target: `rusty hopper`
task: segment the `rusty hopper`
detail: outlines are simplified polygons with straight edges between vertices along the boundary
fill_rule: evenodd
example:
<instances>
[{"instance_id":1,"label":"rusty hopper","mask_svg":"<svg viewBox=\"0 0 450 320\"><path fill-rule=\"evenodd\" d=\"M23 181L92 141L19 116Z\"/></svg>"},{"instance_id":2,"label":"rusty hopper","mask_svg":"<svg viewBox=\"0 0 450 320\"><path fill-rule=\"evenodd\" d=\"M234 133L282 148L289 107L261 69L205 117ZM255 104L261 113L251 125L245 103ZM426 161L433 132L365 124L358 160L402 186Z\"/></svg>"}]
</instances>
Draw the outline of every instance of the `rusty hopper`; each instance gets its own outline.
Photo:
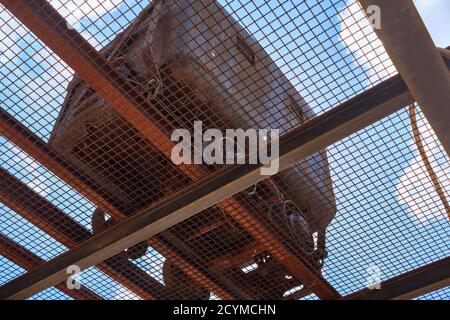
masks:
<instances>
[{"instance_id":1,"label":"rusty hopper","mask_svg":"<svg viewBox=\"0 0 450 320\"><path fill-rule=\"evenodd\" d=\"M159 1L146 8L126 30L101 51L123 76L130 81L154 108L148 114L169 136L175 128L192 128L194 120L202 120L205 128L280 128L280 135L316 116L260 45L222 8L213 0L173 1ZM175 165L148 142L118 114L105 104L102 98L76 76L69 85L65 101L50 140L51 145L115 198L130 214L150 205L189 184L189 180L181 174ZM325 257L325 230L335 215L335 203L325 150L315 154L288 170L283 171L240 196L247 201L248 210L256 214L264 210L271 213L262 217L280 236L296 255L308 260L313 267L319 269ZM301 284L295 279L277 271L283 266L264 252L237 222L214 207L166 231L160 236L173 244L178 241L184 245L177 248L183 255L192 257L207 270L232 287L241 287L256 298L281 298L286 291ZM165 261L164 278L167 287L177 292L179 298L193 299L208 298L209 291L194 285L171 261ZM104 220L104 214L97 211L93 217L93 230L98 233L112 223ZM127 250L130 259L140 258L148 248L144 242ZM244 272L243 268L250 264L258 265L253 271ZM313 232L318 233L316 246L313 239ZM258 207L250 208L249 203L258 203ZM236 255L239 250L245 254ZM241 248L254 248L246 251ZM229 257L234 255L231 264Z\"/></svg>"}]
</instances>

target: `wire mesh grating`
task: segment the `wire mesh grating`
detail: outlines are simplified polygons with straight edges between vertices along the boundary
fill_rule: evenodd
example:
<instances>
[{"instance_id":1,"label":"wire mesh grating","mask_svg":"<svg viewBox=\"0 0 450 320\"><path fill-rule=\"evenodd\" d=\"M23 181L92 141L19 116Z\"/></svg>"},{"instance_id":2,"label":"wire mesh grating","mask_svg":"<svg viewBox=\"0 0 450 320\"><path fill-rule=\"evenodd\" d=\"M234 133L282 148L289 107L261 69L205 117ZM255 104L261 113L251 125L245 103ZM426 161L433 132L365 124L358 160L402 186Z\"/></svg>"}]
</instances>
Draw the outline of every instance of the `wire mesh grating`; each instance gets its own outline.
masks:
<instances>
[{"instance_id":1,"label":"wire mesh grating","mask_svg":"<svg viewBox=\"0 0 450 320\"><path fill-rule=\"evenodd\" d=\"M447 287L442 289L434 291L416 298L418 300L449 300L450 298L449 291L449 287Z\"/></svg>"},{"instance_id":2,"label":"wire mesh grating","mask_svg":"<svg viewBox=\"0 0 450 320\"><path fill-rule=\"evenodd\" d=\"M129 1L87 1L76 7L72 1L50 1L51 5L68 21L70 29L60 31L70 43L70 48L52 51L23 25L2 6L2 112L19 122L3 129L1 141L2 183L2 233L44 259L30 270L107 229L112 224L191 186L193 182L219 170L222 166L177 167L168 159L170 133L177 128L192 130L194 121L202 121L205 128L279 128L283 135L395 74L395 69L354 1L305 1L296 6L290 1L271 1L264 3L244 1L157 1L153 3ZM448 256L448 223L415 148L407 113L404 109L300 162L295 166L177 225L99 265L103 276L86 276L86 281L102 298L209 298L213 292L222 298L300 298L309 294L303 284L282 261L279 249L268 248L266 236L278 238L290 258L320 272L323 253L324 229L327 225L327 258L322 274L342 296L364 287L367 280L367 267L380 267L383 280L444 257ZM448 159L420 113L419 128L427 142L432 163L448 196ZM290 219L309 220L311 230L305 239L285 216L291 209ZM51 147L31 151L22 138L31 136L33 146L45 141ZM75 53L83 57L85 63L64 62L57 55L67 57ZM100 52L83 56L84 38ZM50 14L41 1L34 1L36 12L44 17ZM96 70L105 81L98 84L88 70ZM43 297L58 298L59 294L50 289ZM73 28L83 36L81 40L69 32ZM48 28L57 28L52 19L48 19ZM54 156L62 160L55 163L47 161Z\"/></svg>"}]
</instances>

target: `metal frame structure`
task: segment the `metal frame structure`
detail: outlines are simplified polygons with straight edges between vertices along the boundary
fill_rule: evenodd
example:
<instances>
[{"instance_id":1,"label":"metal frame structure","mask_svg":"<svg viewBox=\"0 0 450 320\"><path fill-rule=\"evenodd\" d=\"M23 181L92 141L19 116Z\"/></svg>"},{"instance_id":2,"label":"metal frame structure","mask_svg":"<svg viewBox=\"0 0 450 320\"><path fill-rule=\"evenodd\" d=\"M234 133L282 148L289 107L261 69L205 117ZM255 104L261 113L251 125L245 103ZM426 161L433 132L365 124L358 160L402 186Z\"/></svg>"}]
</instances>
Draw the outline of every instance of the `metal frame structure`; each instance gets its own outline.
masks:
<instances>
[{"instance_id":1,"label":"metal frame structure","mask_svg":"<svg viewBox=\"0 0 450 320\"><path fill-rule=\"evenodd\" d=\"M25 287L16 286L18 281L13 281L5 286L3 291L4 297L23 298L37 292L46 287L58 279L67 277L66 270L68 266L76 264L83 268L98 263L135 243L146 240L150 236L154 235L208 207L215 204L265 178L259 174L259 167L255 165L242 165L207 178L181 194L158 206L139 213L99 235L87 241L72 251L53 260L39 268L23 276L30 279ZM338 140L399 109L413 100L400 77L397 76L356 98L310 122L280 142L280 169L285 168L306 156ZM9 127L11 138L20 137L19 132L12 133L11 129L18 128L16 124ZM9 118L5 123L12 123ZM312 275L312 282L316 275ZM317 290L317 284L313 287Z\"/></svg>"},{"instance_id":2,"label":"metal frame structure","mask_svg":"<svg viewBox=\"0 0 450 320\"><path fill-rule=\"evenodd\" d=\"M0 254L4 256L10 260L26 270L30 270L40 264L44 263L44 260L19 244L3 235L0 235ZM65 293L71 297L76 300L103 300L102 298L92 291L82 285L80 289L76 290L69 289L66 283L63 282L56 285L55 287Z\"/></svg>"},{"instance_id":3,"label":"metal frame structure","mask_svg":"<svg viewBox=\"0 0 450 320\"><path fill-rule=\"evenodd\" d=\"M383 282L380 284L381 290L372 290L366 289L350 294L344 298L348 300L405 300L414 298L424 294L450 285L449 268L450 270L450 258L446 258L435 262L400 275Z\"/></svg>"},{"instance_id":4,"label":"metal frame structure","mask_svg":"<svg viewBox=\"0 0 450 320\"><path fill-rule=\"evenodd\" d=\"M169 137L150 121L137 106L144 107L147 103L127 82L119 82L121 78L105 59L100 56L92 46L80 35L75 30L70 30L64 18L49 4L45 1L3 1L4 6L13 13L76 71L95 89L104 96L106 100L152 143L161 153L169 157L174 144L170 141ZM241 221L244 227L272 252L274 256L282 254L281 261L286 261L286 266L292 273L301 275L300 280L308 284L316 282L316 278L321 276L310 273L308 278L302 279L301 270L309 270L306 265L280 246L267 229L250 216L242 206L232 199L227 199L222 204L225 210L229 212L236 220ZM179 169L187 176L194 181L199 180L204 174L198 167L181 165ZM319 287L323 286L323 294L319 290L318 295L324 298L338 297L337 293L323 279L317 281ZM101 202L100 207L110 213L114 218L123 219L124 215L117 212L117 208L104 207ZM180 263L180 268L185 268L185 263ZM217 292L219 288L215 285L213 292ZM151 106L145 109L152 110ZM55 24L59 28L53 28ZM205 283L204 279L201 283Z\"/></svg>"},{"instance_id":5,"label":"metal frame structure","mask_svg":"<svg viewBox=\"0 0 450 320\"><path fill-rule=\"evenodd\" d=\"M450 118L447 110L450 103L450 76L446 67L412 1L406 0L393 1L385 0L358 0L366 11L369 6L374 5L378 6L382 15L382 27L375 30L383 45L419 105L420 105L447 153L450 154Z\"/></svg>"},{"instance_id":6,"label":"metal frame structure","mask_svg":"<svg viewBox=\"0 0 450 320\"><path fill-rule=\"evenodd\" d=\"M155 236L170 227L217 203L234 218L310 289L321 299L340 299L340 295L322 276L313 270L303 261L289 252L275 236L232 196L264 179L258 165L238 165L207 176L196 166L180 166L180 171L194 182L190 187L128 218L108 198L97 185L72 168L46 144L6 112L1 109L0 132L36 160L120 222L101 234L93 236L54 206L5 171L0 172L1 178L10 181L0 192L0 200L30 221L46 227L46 231L68 247L69 251L45 263L36 258L31 261L20 257L25 249L8 239L1 238L0 250L26 269L39 265L22 276L4 285L0 293L0 299L23 299L59 283L67 278L66 267L76 264L83 269L96 265L113 278L145 299L164 298L164 287L132 264L116 256L125 249L142 241L148 241L150 245L171 259L190 277L223 299L248 298L245 292L237 292L226 284L205 274L199 265L192 265ZM424 112L448 152L450 138L446 124L450 122L450 110L436 107L450 105L449 77L450 59L438 53L409 0L395 1L376 1L384 12L400 15L400 26L390 22L389 15L385 16L383 29L377 32L402 76L395 76L280 138L280 170L385 117L416 100L424 107ZM91 86L102 95L111 106L125 118L162 153L168 156L173 145L166 133L149 120L142 110L145 105L151 113L152 107L125 81L114 70L80 34L68 28L65 19L44 0L1 0L2 4L19 19L83 78ZM449 284L450 270L447 259L382 283L383 289L375 292L362 291L343 298L408 298ZM408 25L406 21L415 27L420 37L407 38L401 37ZM113 269L118 265L141 277L138 282ZM12 197L14 188L19 188L25 199L34 199L32 203ZM77 239L63 229L68 223L79 230ZM98 298L95 294L86 289L73 298ZM408 58L405 54L413 45L424 50ZM418 58L423 66L422 78L416 78ZM359 1L365 7L375 1ZM398 6L409 9L399 14ZM435 95L436 85L442 89ZM391 28L399 33L390 33Z\"/></svg>"},{"instance_id":7,"label":"metal frame structure","mask_svg":"<svg viewBox=\"0 0 450 320\"><path fill-rule=\"evenodd\" d=\"M8 184L3 184L0 193L0 197L1 201L20 214L26 219L31 222L42 227L47 233L51 234L62 243L69 248L75 247L76 245L91 237L91 233L62 212L56 207L49 202L38 195L32 190L6 171L0 168L0 178ZM100 269L131 290L148 299L164 298L164 287L158 282L134 265L126 260L118 258L114 258L105 261L104 263L99 265ZM24 196L18 199L13 196L18 192ZM133 277L126 276L133 274ZM142 287L142 283L147 284Z\"/></svg>"},{"instance_id":8,"label":"metal frame structure","mask_svg":"<svg viewBox=\"0 0 450 320\"><path fill-rule=\"evenodd\" d=\"M1 110L1 116L0 129L1 133L7 137L23 150L27 150L31 156L57 175L64 181L75 188L94 203L101 207L112 208L109 212L116 213L116 217L122 218L125 216L109 203L103 196L100 189L87 179L67 165L64 160L59 157L40 139L24 126L18 122L5 111ZM226 298L231 298L233 297L224 291L211 280L207 278L200 272L190 264L184 261L180 261L176 254L168 247L158 241L155 241L151 244L161 252L179 261L180 266L184 271L192 276L195 280L209 288L220 296ZM137 290L138 294L143 297L149 299L154 299L153 294L147 294L142 292L142 290ZM6 203L11 203L12 199L1 196L2 200ZM87 237L92 235L84 229L79 231ZM36 195L30 190L27 192L34 194L24 199L35 199ZM59 235L60 229L55 227L52 234ZM34 211L26 217L32 217L36 215ZM58 219L48 219L51 221L62 221ZM140 269L131 264L129 265L140 271ZM147 274L145 278L151 278ZM132 291L136 291L135 287ZM48 203L46 205L52 205Z\"/></svg>"},{"instance_id":9,"label":"metal frame structure","mask_svg":"<svg viewBox=\"0 0 450 320\"><path fill-rule=\"evenodd\" d=\"M37 1L2 1L5 7L13 13L70 66L96 90L103 95L108 103L127 120L163 154L169 157L174 144L164 132L151 122L141 109L148 104L144 98L134 90L132 86L125 82L110 65L84 38L75 31L68 28L68 24L62 16L45 0ZM227 199L220 205L227 211L264 245L276 256L282 252L281 261L286 261L286 266L292 273L301 275L299 279L308 284L315 282L317 277L322 278L312 273L304 279L300 271L309 269L305 264L280 246L267 229L251 216L239 203L232 199ZM179 165L179 170L193 181L201 179L205 175L199 167L193 166ZM317 280L319 287L324 287L318 291L319 296L326 298L336 298L339 294L324 280ZM117 212L117 208L99 206L109 212L114 218L123 219L124 215ZM185 269L185 263L180 263L180 267ZM151 105L145 110L154 110ZM202 285L207 281L201 280Z\"/></svg>"}]
</instances>

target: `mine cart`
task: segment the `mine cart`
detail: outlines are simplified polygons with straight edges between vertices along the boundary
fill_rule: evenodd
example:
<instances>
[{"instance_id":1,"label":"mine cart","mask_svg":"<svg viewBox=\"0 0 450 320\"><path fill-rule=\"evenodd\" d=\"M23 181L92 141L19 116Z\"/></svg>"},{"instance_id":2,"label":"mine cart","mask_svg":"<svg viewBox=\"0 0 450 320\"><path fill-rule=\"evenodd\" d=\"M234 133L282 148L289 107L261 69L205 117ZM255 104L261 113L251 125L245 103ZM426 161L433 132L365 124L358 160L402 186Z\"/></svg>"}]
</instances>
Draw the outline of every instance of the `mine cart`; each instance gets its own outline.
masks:
<instances>
[{"instance_id":1,"label":"mine cart","mask_svg":"<svg viewBox=\"0 0 450 320\"><path fill-rule=\"evenodd\" d=\"M142 110L169 138L174 129L183 128L192 130L194 121L202 121L204 129L250 128L279 129L281 135L301 126L316 115L258 42L214 0L166 0L152 3L120 34L100 51L122 78L132 84L133 88L148 102ZM104 99L76 75L68 87L65 100L49 143L94 183L102 188L126 214L131 215L190 185L193 179L183 174L167 155L162 154L154 145L159 141L148 141L120 115L105 103ZM244 219L238 220L217 204L155 236L183 258L242 298L277 299L289 298L291 289L301 287L302 283L249 232ZM249 214L266 226L285 247L319 274L326 255L325 232L336 211L326 153L323 149L294 166L266 179L233 197ZM163 269L164 284L173 298L196 299L208 299L210 292L194 281L167 256ZM92 217L92 229L95 234L115 223L98 209ZM150 250L145 241L124 251L127 259L138 259ZM198 165L206 175L220 169L226 165Z\"/></svg>"}]
</instances>

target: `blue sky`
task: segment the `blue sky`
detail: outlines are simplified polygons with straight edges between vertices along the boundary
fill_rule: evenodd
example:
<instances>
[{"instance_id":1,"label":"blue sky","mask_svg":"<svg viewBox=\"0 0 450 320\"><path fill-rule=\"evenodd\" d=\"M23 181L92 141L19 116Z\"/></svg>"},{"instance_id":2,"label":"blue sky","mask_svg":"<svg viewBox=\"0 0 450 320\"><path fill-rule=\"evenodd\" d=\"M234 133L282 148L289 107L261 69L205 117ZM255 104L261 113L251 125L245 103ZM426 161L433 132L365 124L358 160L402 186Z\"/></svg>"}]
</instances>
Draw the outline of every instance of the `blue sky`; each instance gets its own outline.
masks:
<instances>
[{"instance_id":1,"label":"blue sky","mask_svg":"<svg viewBox=\"0 0 450 320\"><path fill-rule=\"evenodd\" d=\"M329 257L324 269L325 277L344 295L366 285L368 266L377 265L382 272L383 280L449 255L450 226L432 191L419 193L414 190L432 190L413 143L406 111L402 110L328 148L338 208L338 214L328 230ZM363 55L364 39L373 39L363 24L353 24L351 19L359 14L353 1L305 1L295 6L289 1L221 1L225 8L234 15L261 44L318 115L326 111L394 73L387 58L378 45L377 55L368 59ZM14 33L3 27L0 35L2 55L0 59L0 99L2 106L43 138L47 140L65 94L65 88L73 72L51 52L24 29L20 28ZM94 206L0 136L0 164L87 228L90 229L90 216ZM92 12L86 2L69 1L70 6L63 7L60 1L55 0L51 3L98 49L110 41L149 2L141 1L102 0L104 9ZM0 231L46 260L66 250L64 246L37 229L4 205L0 205ZM450 2L445 0L415 0L416 4L436 44L443 47L450 45ZM81 279L84 284L106 298L130 298L135 296L95 267L84 271ZM444 155L432 132L420 113L420 123L432 162L448 193L449 188L449 160ZM160 269L163 258L154 251L149 251L147 255L135 263L160 280ZM0 285L23 273L23 269L0 257ZM69 298L52 287L40 294L38 298ZM353 40L345 36L348 31L362 36ZM9 21L11 28L19 27L17 22ZM0 16L3 20L9 19L3 10ZM443 295L450 296L450 290L444 288ZM119 10L111 10L114 4L118 5ZM251 10L255 5L260 11Z\"/></svg>"}]
</instances>

